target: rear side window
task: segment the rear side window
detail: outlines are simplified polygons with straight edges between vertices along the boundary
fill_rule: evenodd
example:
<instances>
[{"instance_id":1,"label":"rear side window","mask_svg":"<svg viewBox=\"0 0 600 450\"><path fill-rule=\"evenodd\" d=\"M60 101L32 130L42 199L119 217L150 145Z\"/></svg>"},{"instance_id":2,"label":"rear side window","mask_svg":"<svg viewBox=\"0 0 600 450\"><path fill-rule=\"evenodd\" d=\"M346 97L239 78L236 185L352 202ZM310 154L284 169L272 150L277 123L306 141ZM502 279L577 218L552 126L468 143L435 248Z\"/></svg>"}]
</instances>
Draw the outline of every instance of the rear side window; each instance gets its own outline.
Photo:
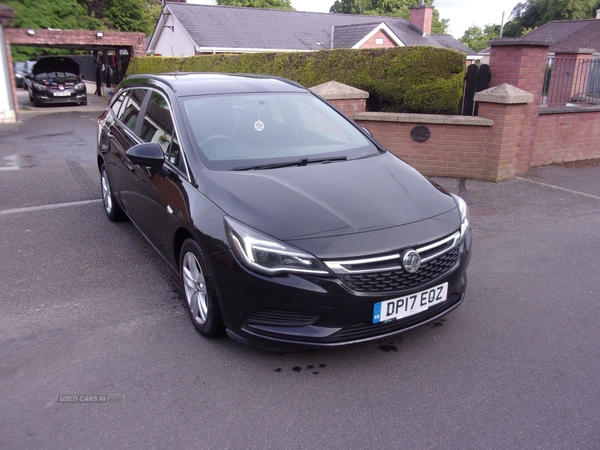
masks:
<instances>
[{"instance_id":1,"label":"rear side window","mask_svg":"<svg viewBox=\"0 0 600 450\"><path fill-rule=\"evenodd\" d=\"M122 122L134 133L136 126L142 103L146 94L147 90L143 89L132 89L120 109L118 119Z\"/></svg>"}]
</instances>

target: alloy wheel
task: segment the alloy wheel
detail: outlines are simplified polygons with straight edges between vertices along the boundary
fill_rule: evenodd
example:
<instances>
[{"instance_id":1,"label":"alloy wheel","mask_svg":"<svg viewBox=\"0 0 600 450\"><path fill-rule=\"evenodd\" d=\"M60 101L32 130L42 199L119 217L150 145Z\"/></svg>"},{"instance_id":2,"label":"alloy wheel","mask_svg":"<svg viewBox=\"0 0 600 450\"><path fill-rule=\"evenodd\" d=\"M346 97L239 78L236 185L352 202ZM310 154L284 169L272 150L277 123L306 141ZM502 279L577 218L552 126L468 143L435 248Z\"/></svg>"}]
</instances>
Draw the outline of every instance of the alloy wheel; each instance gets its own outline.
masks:
<instances>
[{"instance_id":1,"label":"alloy wheel","mask_svg":"<svg viewBox=\"0 0 600 450\"><path fill-rule=\"evenodd\" d=\"M201 325L205 323L208 315L208 303L206 285L204 275L197 259L193 253L189 252L185 254L183 264L183 276L186 299L188 303L194 321Z\"/></svg>"},{"instance_id":2,"label":"alloy wheel","mask_svg":"<svg viewBox=\"0 0 600 450\"><path fill-rule=\"evenodd\" d=\"M112 211L113 206L112 203L112 195L111 188L106 171L103 171L101 180L102 190L102 194L105 207L107 213L110 214Z\"/></svg>"}]
</instances>

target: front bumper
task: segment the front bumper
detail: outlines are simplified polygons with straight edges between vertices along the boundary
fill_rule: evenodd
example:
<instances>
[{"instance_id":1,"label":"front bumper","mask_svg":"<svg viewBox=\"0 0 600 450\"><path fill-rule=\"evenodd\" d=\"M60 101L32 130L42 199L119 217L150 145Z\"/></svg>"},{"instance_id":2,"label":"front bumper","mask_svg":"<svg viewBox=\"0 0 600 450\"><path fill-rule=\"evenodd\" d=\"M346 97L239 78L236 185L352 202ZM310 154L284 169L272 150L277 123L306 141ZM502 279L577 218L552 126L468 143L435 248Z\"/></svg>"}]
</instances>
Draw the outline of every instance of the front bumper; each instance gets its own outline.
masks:
<instances>
[{"instance_id":1,"label":"front bumper","mask_svg":"<svg viewBox=\"0 0 600 450\"><path fill-rule=\"evenodd\" d=\"M41 104L59 104L74 103L79 104L87 102L87 91L59 91L62 92L67 92L70 94L67 96L55 96L53 91L37 91L33 90L32 94L33 102Z\"/></svg>"},{"instance_id":2,"label":"front bumper","mask_svg":"<svg viewBox=\"0 0 600 450\"><path fill-rule=\"evenodd\" d=\"M459 306L464 298L467 281L466 270L470 260L472 235L470 230L457 247L457 258L451 267L443 273L409 289L383 293L361 292L354 290L337 277L326 278L292 275L270 278L250 272L238 264L230 254L221 254L215 262L216 279L220 281L218 287L220 304L228 335L236 340L263 348L313 348L338 346L388 337L436 320ZM374 324L372 320L374 304L382 301L412 294L446 282L448 286L447 300L419 313L397 320Z\"/></svg>"}]
</instances>

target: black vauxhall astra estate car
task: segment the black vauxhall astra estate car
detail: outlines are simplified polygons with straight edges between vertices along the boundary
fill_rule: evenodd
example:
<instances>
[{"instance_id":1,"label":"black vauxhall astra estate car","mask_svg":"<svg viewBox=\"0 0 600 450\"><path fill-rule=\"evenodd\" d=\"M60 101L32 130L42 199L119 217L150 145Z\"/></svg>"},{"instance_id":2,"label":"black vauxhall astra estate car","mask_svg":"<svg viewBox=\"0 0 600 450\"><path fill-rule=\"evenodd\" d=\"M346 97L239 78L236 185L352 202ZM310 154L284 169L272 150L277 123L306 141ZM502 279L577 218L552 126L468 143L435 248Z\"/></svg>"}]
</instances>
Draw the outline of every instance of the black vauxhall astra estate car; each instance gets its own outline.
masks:
<instances>
[{"instance_id":1,"label":"black vauxhall astra estate car","mask_svg":"<svg viewBox=\"0 0 600 450\"><path fill-rule=\"evenodd\" d=\"M372 139L369 133L308 90L289 80L257 75L183 74L135 75L124 80L99 120L97 159L106 214L113 221L128 217L180 276L188 310L195 328L204 336L216 337L224 331L238 341L267 348L332 346L382 338L434 320L456 308L465 296L467 267L471 250L471 232L466 202L427 179Z\"/></svg>"}]
</instances>

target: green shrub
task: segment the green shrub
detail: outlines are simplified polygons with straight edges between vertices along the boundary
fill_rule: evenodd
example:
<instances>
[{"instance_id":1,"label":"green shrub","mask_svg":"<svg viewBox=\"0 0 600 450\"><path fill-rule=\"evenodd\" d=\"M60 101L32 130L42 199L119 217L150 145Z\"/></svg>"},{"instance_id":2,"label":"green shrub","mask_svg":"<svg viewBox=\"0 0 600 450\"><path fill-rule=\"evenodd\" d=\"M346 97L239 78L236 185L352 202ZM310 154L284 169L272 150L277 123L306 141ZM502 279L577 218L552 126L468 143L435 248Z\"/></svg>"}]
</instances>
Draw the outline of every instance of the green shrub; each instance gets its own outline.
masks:
<instances>
[{"instance_id":1,"label":"green shrub","mask_svg":"<svg viewBox=\"0 0 600 450\"><path fill-rule=\"evenodd\" d=\"M307 52L202 55L187 58L155 57L134 58L129 64L128 74L143 73L204 72L239 73L259 73L289 78L309 88L333 80L370 92L368 109L401 112L436 113L456 114L462 94L462 86L465 69L465 55L457 51L432 47L412 46L389 49L372 49L362 50L342 49Z\"/></svg>"}]
</instances>

